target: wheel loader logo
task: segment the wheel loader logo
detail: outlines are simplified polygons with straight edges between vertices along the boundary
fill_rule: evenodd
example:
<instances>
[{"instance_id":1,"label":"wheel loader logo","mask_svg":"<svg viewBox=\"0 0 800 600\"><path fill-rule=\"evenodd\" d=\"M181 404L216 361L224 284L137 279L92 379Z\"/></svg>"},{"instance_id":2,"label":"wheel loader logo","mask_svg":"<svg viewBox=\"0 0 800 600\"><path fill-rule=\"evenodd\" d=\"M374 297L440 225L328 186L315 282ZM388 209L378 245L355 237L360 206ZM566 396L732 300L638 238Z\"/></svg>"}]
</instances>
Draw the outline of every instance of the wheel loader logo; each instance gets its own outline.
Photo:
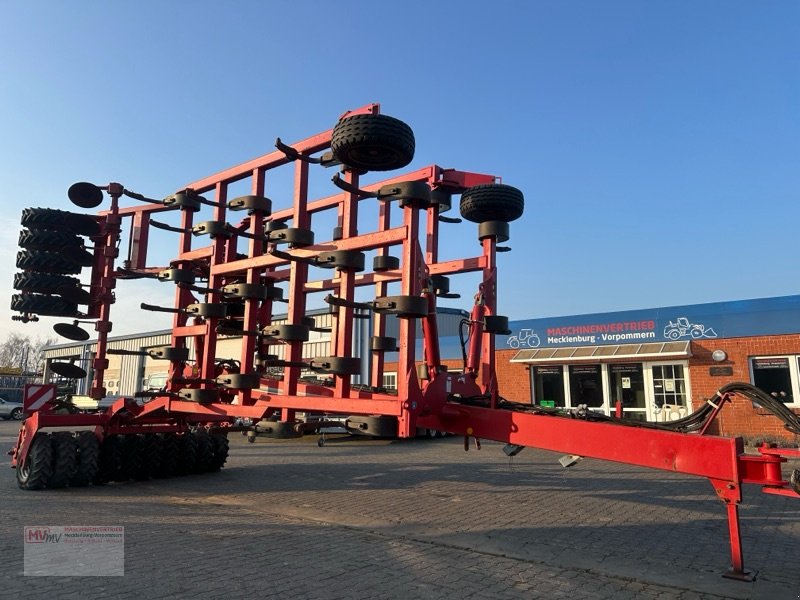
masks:
<instances>
[{"instance_id":1,"label":"wheel loader logo","mask_svg":"<svg viewBox=\"0 0 800 600\"><path fill-rule=\"evenodd\" d=\"M520 330L519 334L511 336L506 340L509 347L514 349L523 348L535 348L539 347L541 342L539 336L532 329L526 328Z\"/></svg>"},{"instance_id":2,"label":"wheel loader logo","mask_svg":"<svg viewBox=\"0 0 800 600\"><path fill-rule=\"evenodd\" d=\"M693 339L706 338L714 338L718 337L717 333L710 327L697 323L692 323L685 317L680 317L673 321L669 321L664 330L664 335L667 339L676 340L688 337Z\"/></svg>"}]
</instances>

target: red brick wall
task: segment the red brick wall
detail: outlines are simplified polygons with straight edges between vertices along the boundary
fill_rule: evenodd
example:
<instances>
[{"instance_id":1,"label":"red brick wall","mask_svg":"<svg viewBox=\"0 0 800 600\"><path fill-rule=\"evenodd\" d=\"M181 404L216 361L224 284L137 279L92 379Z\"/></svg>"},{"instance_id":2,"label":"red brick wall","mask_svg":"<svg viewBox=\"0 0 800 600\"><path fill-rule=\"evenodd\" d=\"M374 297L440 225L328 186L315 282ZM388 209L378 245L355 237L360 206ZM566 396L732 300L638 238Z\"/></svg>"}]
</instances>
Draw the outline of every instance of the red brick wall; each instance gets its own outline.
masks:
<instances>
[{"instance_id":1,"label":"red brick wall","mask_svg":"<svg viewBox=\"0 0 800 600\"><path fill-rule=\"evenodd\" d=\"M738 381L750 383L750 373L749 358L755 356L765 356L787 354L800 354L800 334L723 339L707 339L692 342L692 356L689 363L693 408L698 408L703 401L711 397L719 388L728 383ZM737 396L733 402L725 407L718 418L716 433L727 436L768 436L792 439L792 434L784 429L782 422L763 409L754 409L750 402ZM711 376L709 370L711 366L730 366L734 370L731 376ZM718 348L724 350L728 356L725 362L715 363L711 358L711 353Z\"/></svg>"},{"instance_id":2,"label":"red brick wall","mask_svg":"<svg viewBox=\"0 0 800 600\"><path fill-rule=\"evenodd\" d=\"M692 406L695 410L725 384L736 381L750 382L749 358L753 356L765 356L787 354L800 354L800 334L789 335L691 341L692 355L689 361ZM763 409L754 409L749 401L737 396L732 403L725 406L709 433L730 436L746 436L753 437L766 436L793 439L793 435L784 429L782 422ZM517 350L497 350L496 355L496 369L500 394L508 400L529 403L532 398L529 365L509 362ZM732 376L711 376L709 370L713 366L730 366L733 370ZM725 362L717 363L712 360L711 353L718 349L724 350L728 356ZM452 369L460 369L464 366L460 360L446 360L442 362ZM386 371L396 370L396 363L386 366ZM800 409L793 412L800 414Z\"/></svg>"}]
</instances>

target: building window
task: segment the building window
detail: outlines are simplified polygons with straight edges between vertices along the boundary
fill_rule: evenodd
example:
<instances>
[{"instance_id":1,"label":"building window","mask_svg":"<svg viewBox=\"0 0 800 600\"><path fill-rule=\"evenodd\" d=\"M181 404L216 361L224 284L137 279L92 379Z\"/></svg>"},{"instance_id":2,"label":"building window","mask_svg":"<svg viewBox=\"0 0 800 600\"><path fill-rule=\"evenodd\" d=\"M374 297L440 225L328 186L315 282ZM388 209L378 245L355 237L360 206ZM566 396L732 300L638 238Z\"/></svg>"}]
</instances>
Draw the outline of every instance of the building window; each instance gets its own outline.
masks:
<instances>
[{"instance_id":1,"label":"building window","mask_svg":"<svg viewBox=\"0 0 800 600\"><path fill-rule=\"evenodd\" d=\"M754 385L775 398L790 405L794 403L793 382L797 380L796 369L793 377L792 364L797 369L799 357L791 361L789 356L757 357L751 359L752 381Z\"/></svg>"},{"instance_id":2,"label":"building window","mask_svg":"<svg viewBox=\"0 0 800 600\"><path fill-rule=\"evenodd\" d=\"M397 372L389 372L383 374L382 383L382 387L387 390L397 390Z\"/></svg>"},{"instance_id":3,"label":"building window","mask_svg":"<svg viewBox=\"0 0 800 600\"><path fill-rule=\"evenodd\" d=\"M534 403L540 406L551 407L565 407L565 403L564 380L562 367L560 366L542 366L533 368L534 392Z\"/></svg>"},{"instance_id":4,"label":"building window","mask_svg":"<svg viewBox=\"0 0 800 600\"><path fill-rule=\"evenodd\" d=\"M569 365L570 392L571 406L575 407L581 404L583 404L590 408L594 408L603 407L604 403L601 370L601 365Z\"/></svg>"},{"instance_id":5,"label":"building window","mask_svg":"<svg viewBox=\"0 0 800 600\"><path fill-rule=\"evenodd\" d=\"M687 407L687 389L683 365L677 364L665 364L663 365L653 365L652 370L654 397L655 406L659 408L665 405Z\"/></svg>"}]
</instances>

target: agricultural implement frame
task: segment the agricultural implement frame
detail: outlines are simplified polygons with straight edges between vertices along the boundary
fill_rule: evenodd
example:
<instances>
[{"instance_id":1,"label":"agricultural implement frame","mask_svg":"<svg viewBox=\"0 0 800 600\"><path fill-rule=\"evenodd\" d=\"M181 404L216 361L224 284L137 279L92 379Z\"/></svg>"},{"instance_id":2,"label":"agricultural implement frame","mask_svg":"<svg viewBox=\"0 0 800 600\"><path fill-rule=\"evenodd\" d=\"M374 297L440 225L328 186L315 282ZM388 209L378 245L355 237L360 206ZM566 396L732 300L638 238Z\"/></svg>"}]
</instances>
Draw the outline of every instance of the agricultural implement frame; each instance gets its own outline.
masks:
<instances>
[{"instance_id":1,"label":"agricultural implement frame","mask_svg":"<svg viewBox=\"0 0 800 600\"><path fill-rule=\"evenodd\" d=\"M781 465L800 451L762 446L757 455L745 454L742 439L707 435L708 426L725 404L748 390L741 387L722 390L703 407L703 420L670 429L645 427L620 419L598 419L589 410L564 412L505 401L500 394L495 373L495 334L507 332L507 319L497 314L497 257L509 235L508 222L521 215L522 193L498 183L497 176L428 166L361 187L365 171L401 168L410 162L407 126L383 119L377 103L344 114L335 128L287 146L278 139L275 151L194 182L164 200L151 200L113 182L100 188L83 182L69 189L73 202L85 208L98 206L107 194L111 206L93 218L99 226L87 236L94 242L88 295L58 287L48 293L87 306L85 313L44 307L38 313L47 316L73 316L93 322L98 337L89 396L103 399L114 291L121 280L151 276L176 287L173 307L142 306L147 309L173 312L172 343L155 356L170 362L167 388L144 403L124 397L102 412L74 414L54 400L28 413L11 458L29 488L50 487L44 474L30 486L37 464L57 470L58 453L78 449L73 441L32 452L44 428L94 428L101 472L105 446L111 439L135 440L137 445L116 452L138 452L145 438L157 446L170 436L185 441L198 432L213 470L221 467L227 454L224 430L236 418L260 419L279 414L277 423L295 429L297 411L362 416L371 427L388 421L397 437L412 437L420 427L464 435L467 449L471 438L504 441L510 454L528 446L708 478L727 510L731 567L726 576L749 581L755 576L745 569L739 519L743 483L760 484L764 493L800 497L797 471L784 480ZM448 295L448 275L479 272L481 282L471 310L463 373L449 372L440 358L436 316L437 296ZM481 253L467 258L439 261L440 228L460 220L443 216L459 193L464 217L478 224ZM306 318L309 295L323 295L333 314L330 357L303 358L302 347L313 325ZM354 319L373 318L372 356L368 382L350 383L362 366L352 353ZM271 170L289 165L295 170L291 206L276 211L264 193ZM154 226L177 234L177 255L168 265L147 265L148 242ZM333 195L309 199L309 169L340 166ZM215 358L219 335L241 335L238 362L222 364ZM336 211L337 225L328 240L316 241L312 228L313 216L324 211ZM397 352L397 393L381 389L387 352ZM358 226L360 202L379 202L377 223ZM273 306L282 296L278 283L288 291L286 324L273 325ZM22 321L37 319L37 310L26 310L32 290L22 287L17 306ZM309 368L330 378L330 386L301 381L301 373ZM374 146L362 148L351 123L364 122ZM249 195L229 199L229 185L246 179L251 183ZM152 218L166 211L179 211L179 225L171 227ZM128 229L128 259L117 265L119 238ZM399 318L399 338L385 336L388 314ZM332 276L309 281L309 267L329 268ZM356 288L374 289L374 301L356 302ZM423 357L416 357L416 321L421 321ZM200 222L194 218L203 205L212 207L212 219ZM366 268L363 253L374 251L373 269ZM345 143L336 144L337 129L345 124ZM399 284L400 295L389 296L389 284ZM134 198L139 204L120 206L122 197ZM37 219L23 217L23 224L33 229ZM75 335L78 322L61 330ZM97 482L113 480L114 476L92 477ZM283 356L272 353L277 345L283 346ZM207 432L216 436L213 444L204 439Z\"/></svg>"}]
</instances>

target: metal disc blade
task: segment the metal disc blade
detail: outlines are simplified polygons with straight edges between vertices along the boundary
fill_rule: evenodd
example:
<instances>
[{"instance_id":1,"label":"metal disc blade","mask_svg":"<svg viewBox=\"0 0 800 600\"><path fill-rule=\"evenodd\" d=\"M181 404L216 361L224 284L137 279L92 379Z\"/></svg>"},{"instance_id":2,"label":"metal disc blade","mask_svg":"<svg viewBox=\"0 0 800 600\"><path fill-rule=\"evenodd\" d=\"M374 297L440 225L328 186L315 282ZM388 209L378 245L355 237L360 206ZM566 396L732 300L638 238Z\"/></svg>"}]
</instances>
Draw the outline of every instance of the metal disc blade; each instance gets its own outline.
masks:
<instances>
[{"instance_id":1,"label":"metal disc blade","mask_svg":"<svg viewBox=\"0 0 800 600\"><path fill-rule=\"evenodd\" d=\"M68 323L58 323L53 326L54 331L58 334L68 339L76 341L84 341L90 339L90 334L79 326Z\"/></svg>"},{"instance_id":2,"label":"metal disc blade","mask_svg":"<svg viewBox=\"0 0 800 600\"><path fill-rule=\"evenodd\" d=\"M86 371L82 368L76 365L69 363L56 362L50 364L50 370L57 374L69 379L81 379L86 377L87 375Z\"/></svg>"},{"instance_id":3,"label":"metal disc blade","mask_svg":"<svg viewBox=\"0 0 800 600\"><path fill-rule=\"evenodd\" d=\"M91 303L92 299L89 292L80 287L74 286L63 286L56 289L57 293L70 302L77 304L87 305Z\"/></svg>"},{"instance_id":4,"label":"metal disc blade","mask_svg":"<svg viewBox=\"0 0 800 600\"><path fill-rule=\"evenodd\" d=\"M92 183L84 182L79 182L72 185L68 190L68 196L71 202L76 205L83 208L92 208L97 206L103 202L103 193L101 189Z\"/></svg>"}]
</instances>

